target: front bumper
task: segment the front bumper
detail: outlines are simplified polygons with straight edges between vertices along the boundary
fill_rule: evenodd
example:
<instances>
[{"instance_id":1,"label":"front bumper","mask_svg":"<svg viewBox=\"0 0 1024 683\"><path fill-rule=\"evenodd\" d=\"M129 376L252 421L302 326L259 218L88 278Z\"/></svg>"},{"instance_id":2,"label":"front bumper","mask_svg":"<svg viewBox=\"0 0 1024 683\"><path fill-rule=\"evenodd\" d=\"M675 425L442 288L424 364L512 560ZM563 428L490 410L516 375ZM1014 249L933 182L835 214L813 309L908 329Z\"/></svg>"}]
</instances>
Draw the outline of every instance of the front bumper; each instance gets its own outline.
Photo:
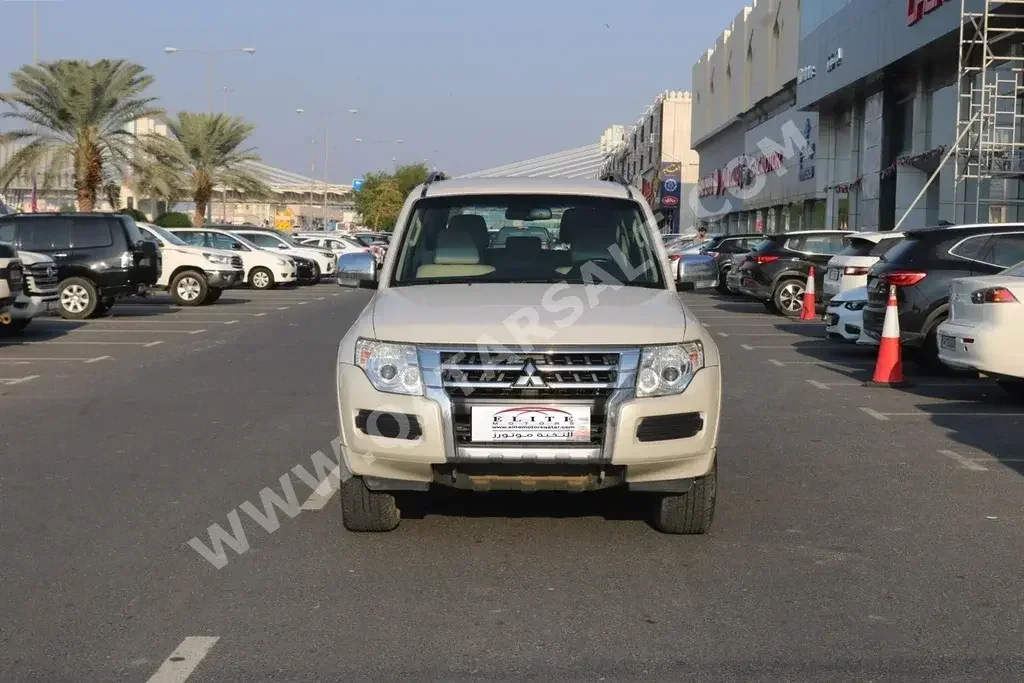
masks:
<instances>
[{"instance_id":1,"label":"front bumper","mask_svg":"<svg viewBox=\"0 0 1024 683\"><path fill-rule=\"evenodd\" d=\"M445 466L484 463L517 463L527 468L551 463L536 454L552 452L544 449L488 447L475 448L471 444L455 445L450 403L443 389L427 388L428 396L404 396L377 392L359 367L344 363L338 370L337 394L342 452L347 470L353 474L373 479L426 484L437 481L436 471ZM625 400L609 411L605 424L606 442L583 460L586 465L618 467L625 470L625 484L636 485L692 479L707 474L715 459L719 429L721 401L721 376L719 367L707 367L698 372L685 392L674 396ZM700 429L690 437L663 441L641 441L636 433L643 418L698 412L702 421ZM357 415L361 409L411 416L419 424L414 438L390 438L369 435L357 426ZM567 447L555 461L566 465L578 461L569 459ZM511 405L530 402L509 400Z\"/></svg>"},{"instance_id":2,"label":"front bumper","mask_svg":"<svg viewBox=\"0 0 1024 683\"><path fill-rule=\"evenodd\" d=\"M241 282L244 278L244 270L206 270L205 272L209 286L221 289L231 288Z\"/></svg>"},{"instance_id":3,"label":"front bumper","mask_svg":"<svg viewBox=\"0 0 1024 683\"><path fill-rule=\"evenodd\" d=\"M55 292L47 295L36 295L30 296L22 295L18 296L9 312L13 319L19 319L30 320L51 311L58 311L59 295Z\"/></svg>"},{"instance_id":4,"label":"front bumper","mask_svg":"<svg viewBox=\"0 0 1024 683\"><path fill-rule=\"evenodd\" d=\"M824 316L826 333L828 337L840 339L845 341L856 342L860 337L863 330L863 311L848 309L841 303L834 306L827 306Z\"/></svg>"}]
</instances>

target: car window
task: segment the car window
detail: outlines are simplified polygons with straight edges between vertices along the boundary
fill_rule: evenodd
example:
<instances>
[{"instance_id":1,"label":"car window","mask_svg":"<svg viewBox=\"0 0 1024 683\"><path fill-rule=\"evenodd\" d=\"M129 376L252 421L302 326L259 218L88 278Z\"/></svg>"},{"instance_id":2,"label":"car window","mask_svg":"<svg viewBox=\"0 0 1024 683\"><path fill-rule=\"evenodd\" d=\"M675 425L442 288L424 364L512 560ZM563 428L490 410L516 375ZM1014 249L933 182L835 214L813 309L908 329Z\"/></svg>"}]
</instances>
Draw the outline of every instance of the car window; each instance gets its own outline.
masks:
<instances>
[{"instance_id":1,"label":"car window","mask_svg":"<svg viewBox=\"0 0 1024 683\"><path fill-rule=\"evenodd\" d=\"M662 262L654 246L657 233L652 233L639 204L627 199L564 195L530 194L512 195L493 195L436 197L418 200L394 247L400 254L392 281L396 286L459 281L517 283L592 283L596 281L611 281L636 286L663 288ZM500 225L507 239L498 238L491 245L491 225ZM554 245L544 242L554 231L559 235Z\"/></svg>"},{"instance_id":2,"label":"car window","mask_svg":"<svg viewBox=\"0 0 1024 683\"><path fill-rule=\"evenodd\" d=\"M952 255L967 259L978 260L990 237L989 235L980 235L966 239L953 247L949 252Z\"/></svg>"},{"instance_id":3,"label":"car window","mask_svg":"<svg viewBox=\"0 0 1024 683\"><path fill-rule=\"evenodd\" d=\"M29 220L20 222L18 230L21 248L27 251L37 250L41 251L67 249L71 249L72 223L69 219L56 218L45 220Z\"/></svg>"},{"instance_id":4,"label":"car window","mask_svg":"<svg viewBox=\"0 0 1024 683\"><path fill-rule=\"evenodd\" d=\"M996 235L990 238L979 259L984 262L1007 268L1019 262L1024 260L1024 233L1011 233L1007 234Z\"/></svg>"},{"instance_id":5,"label":"car window","mask_svg":"<svg viewBox=\"0 0 1024 683\"><path fill-rule=\"evenodd\" d=\"M0 242L4 242L13 243L15 240L15 222L6 222L1 224L0 225Z\"/></svg>"},{"instance_id":6,"label":"car window","mask_svg":"<svg viewBox=\"0 0 1024 683\"><path fill-rule=\"evenodd\" d=\"M192 246L197 246L201 247L206 246L203 232L197 231L171 231L173 235L177 236L180 239L187 245Z\"/></svg>"},{"instance_id":7,"label":"car window","mask_svg":"<svg viewBox=\"0 0 1024 683\"><path fill-rule=\"evenodd\" d=\"M231 250L236 248L236 244L240 250L242 247L241 243L237 240L230 236L222 233L207 233L210 244L211 247L219 249Z\"/></svg>"},{"instance_id":8,"label":"car window","mask_svg":"<svg viewBox=\"0 0 1024 683\"><path fill-rule=\"evenodd\" d=\"M901 238L889 238L881 240L871 248L868 254L870 256L880 257L884 255L889 251L901 243Z\"/></svg>"},{"instance_id":9,"label":"car window","mask_svg":"<svg viewBox=\"0 0 1024 683\"><path fill-rule=\"evenodd\" d=\"M277 249L286 244L283 240L279 240L276 236L264 233L242 233L242 235L261 248Z\"/></svg>"},{"instance_id":10,"label":"car window","mask_svg":"<svg viewBox=\"0 0 1024 683\"><path fill-rule=\"evenodd\" d=\"M111 246L113 242L111 230L112 220L92 219L74 221L72 231L72 243L74 249L100 248Z\"/></svg>"},{"instance_id":11,"label":"car window","mask_svg":"<svg viewBox=\"0 0 1024 683\"><path fill-rule=\"evenodd\" d=\"M130 216L125 215L119 217L119 221L126 231L131 244L135 244L142 241L142 236L134 219Z\"/></svg>"},{"instance_id":12,"label":"car window","mask_svg":"<svg viewBox=\"0 0 1024 683\"><path fill-rule=\"evenodd\" d=\"M789 239L787 243L787 248L794 250L812 254L826 255L838 253L842 248L842 235L807 235Z\"/></svg>"},{"instance_id":13,"label":"car window","mask_svg":"<svg viewBox=\"0 0 1024 683\"><path fill-rule=\"evenodd\" d=\"M844 241L845 245L839 253L842 256L868 256L876 244L870 240L853 237L854 238L847 237Z\"/></svg>"}]
</instances>

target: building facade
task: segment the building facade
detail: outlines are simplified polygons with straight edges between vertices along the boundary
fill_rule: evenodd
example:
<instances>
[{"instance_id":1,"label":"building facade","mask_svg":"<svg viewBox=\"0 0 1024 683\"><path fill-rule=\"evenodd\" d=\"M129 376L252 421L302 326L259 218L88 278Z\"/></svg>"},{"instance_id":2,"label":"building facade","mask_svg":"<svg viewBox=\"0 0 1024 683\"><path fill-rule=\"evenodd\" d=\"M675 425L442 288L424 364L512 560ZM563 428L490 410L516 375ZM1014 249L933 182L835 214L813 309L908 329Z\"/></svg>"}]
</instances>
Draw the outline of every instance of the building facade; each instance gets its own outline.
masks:
<instances>
[{"instance_id":1,"label":"building facade","mask_svg":"<svg viewBox=\"0 0 1024 683\"><path fill-rule=\"evenodd\" d=\"M802 5L797 106L819 116L823 138L819 147L829 151L818 159L826 180L826 225L864 230L885 230L949 222L1022 220L1020 179L1024 170L1021 121L1024 86L1018 69L1024 50L1024 8L991 0L966 0L962 9L960 0L820 0Z\"/></svg>"},{"instance_id":2,"label":"building facade","mask_svg":"<svg viewBox=\"0 0 1024 683\"><path fill-rule=\"evenodd\" d=\"M699 163L691 144L692 95L688 91L667 91L657 96L632 127L613 126L601 137L601 147L609 153L601 173L619 175L641 192L652 206L663 232L675 233L692 231L696 219L687 198L696 186Z\"/></svg>"},{"instance_id":3,"label":"building facade","mask_svg":"<svg viewBox=\"0 0 1024 683\"><path fill-rule=\"evenodd\" d=\"M744 8L693 68L694 99L693 146L700 159L698 186L690 201L698 221L714 232L769 232L827 227L827 175L823 168L831 152L825 140L817 111L802 111L797 98L798 83L803 77L798 68L801 7L818 4L793 0L758 0L754 5Z\"/></svg>"}]
</instances>

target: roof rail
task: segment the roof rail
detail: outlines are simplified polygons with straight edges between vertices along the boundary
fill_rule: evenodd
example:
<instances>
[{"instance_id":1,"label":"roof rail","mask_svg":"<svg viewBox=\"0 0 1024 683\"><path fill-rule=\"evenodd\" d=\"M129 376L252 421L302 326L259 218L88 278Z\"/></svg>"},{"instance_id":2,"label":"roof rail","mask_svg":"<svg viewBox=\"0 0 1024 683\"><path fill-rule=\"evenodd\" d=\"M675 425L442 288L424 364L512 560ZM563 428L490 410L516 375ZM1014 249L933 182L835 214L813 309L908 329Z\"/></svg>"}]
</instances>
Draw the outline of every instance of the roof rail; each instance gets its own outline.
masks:
<instances>
[{"instance_id":1,"label":"roof rail","mask_svg":"<svg viewBox=\"0 0 1024 683\"><path fill-rule=\"evenodd\" d=\"M633 199L632 189L630 185L623 176L613 171L604 174L599 177L599 180L617 183L623 185L626 190L629 199Z\"/></svg>"},{"instance_id":2,"label":"roof rail","mask_svg":"<svg viewBox=\"0 0 1024 683\"><path fill-rule=\"evenodd\" d=\"M431 171L428 175L421 193L421 198L426 196L429 186L433 183L442 181L447 179L447 177L442 171Z\"/></svg>"}]
</instances>

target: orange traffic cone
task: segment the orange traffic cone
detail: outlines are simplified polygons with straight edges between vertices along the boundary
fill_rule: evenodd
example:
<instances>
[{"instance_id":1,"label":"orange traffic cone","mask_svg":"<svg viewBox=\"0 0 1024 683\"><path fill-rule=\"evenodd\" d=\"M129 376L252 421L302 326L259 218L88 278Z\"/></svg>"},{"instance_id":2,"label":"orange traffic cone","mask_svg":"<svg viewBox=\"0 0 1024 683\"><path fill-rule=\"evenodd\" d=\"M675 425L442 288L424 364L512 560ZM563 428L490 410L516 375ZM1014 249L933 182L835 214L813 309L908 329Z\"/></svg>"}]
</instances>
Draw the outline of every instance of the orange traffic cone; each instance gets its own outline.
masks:
<instances>
[{"instance_id":1,"label":"orange traffic cone","mask_svg":"<svg viewBox=\"0 0 1024 683\"><path fill-rule=\"evenodd\" d=\"M873 378L869 384L875 386L898 387L908 385L903 376L899 321L895 286L890 286L889 296L883 326L882 337Z\"/></svg>"},{"instance_id":2,"label":"orange traffic cone","mask_svg":"<svg viewBox=\"0 0 1024 683\"><path fill-rule=\"evenodd\" d=\"M800 316L800 320L805 321L817 320L816 311L815 280L815 270L813 266L810 269L803 296L802 307Z\"/></svg>"}]
</instances>

